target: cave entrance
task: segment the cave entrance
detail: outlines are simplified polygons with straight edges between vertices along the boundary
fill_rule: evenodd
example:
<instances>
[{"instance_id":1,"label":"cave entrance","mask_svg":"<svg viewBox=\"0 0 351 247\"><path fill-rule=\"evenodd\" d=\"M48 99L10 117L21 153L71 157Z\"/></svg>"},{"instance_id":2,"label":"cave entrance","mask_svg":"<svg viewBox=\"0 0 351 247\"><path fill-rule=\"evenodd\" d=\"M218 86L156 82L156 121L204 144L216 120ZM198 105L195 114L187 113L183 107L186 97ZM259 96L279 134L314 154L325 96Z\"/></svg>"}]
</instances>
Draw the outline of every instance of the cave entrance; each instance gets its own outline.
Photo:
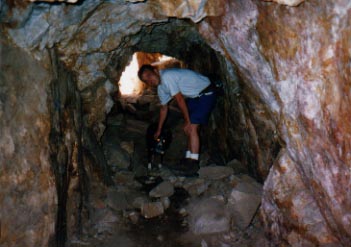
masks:
<instances>
[{"instance_id":1,"label":"cave entrance","mask_svg":"<svg viewBox=\"0 0 351 247\"><path fill-rule=\"evenodd\" d=\"M116 103L114 108L107 117L107 124L105 133L102 138L102 142L108 164L114 174L121 169L132 170L136 176L144 176L148 174L146 169L148 161L146 133L149 125L158 122L160 103L157 94L157 89L148 86L140 81L137 75L139 68L145 64L149 64L159 69L174 68L185 68L186 64L182 61L173 57L165 55L161 53L136 52L131 56L131 60L126 66L118 82L120 91L115 99ZM186 147L186 137L182 129L182 115L175 101L173 99L168 105L168 111L167 118L164 125L167 130L172 133L172 142L162 159L156 155L154 163L160 163L169 164L175 166L184 155ZM120 156L118 159L114 158Z\"/></svg>"},{"instance_id":2,"label":"cave entrance","mask_svg":"<svg viewBox=\"0 0 351 247\"><path fill-rule=\"evenodd\" d=\"M94 189L91 193L92 204L99 205L99 199L103 198L106 212L124 214L129 230L118 232L118 236L126 238L133 242L138 242L139 246L154 246L155 240L159 246L198 246L213 242L215 246L230 244L249 233L254 239L263 232L258 220L257 214L261 198L262 186L251 177L264 178L267 169L276 155L275 150L279 150L279 145L276 145L274 127L263 115L265 111L264 104L240 81L233 64L206 44L193 25L183 21L175 20L144 28L137 35L137 43L112 57L109 66L118 73L111 73L111 79L119 82L121 90L116 95L113 110L107 115L106 128L100 142L108 169L115 184L106 191ZM211 115L209 125L201 131L201 148L199 177L186 177L175 174L166 166L176 166L184 155L186 148L186 140L183 130L183 119L175 101L170 102L168 118L169 127L173 134L173 140L164 157L164 167L149 171L147 165L146 134L149 124L157 121L160 106L156 91L143 85L141 89L132 89L128 92L122 92L122 81L128 72L136 78L138 67L147 63L156 65L160 68L171 66L191 69L205 75L216 73L224 83L224 94L219 100L215 109ZM163 54L173 58L165 62L162 58ZM182 231L189 233L191 238L185 239ZM241 246L247 245L250 241L242 240ZM202 236L204 241L198 239L193 234ZM98 229L104 234L109 234L103 229ZM169 221L171 213L176 216ZM233 236L228 236L225 232L231 232ZM113 242L119 241L116 235ZM128 78L127 83L134 79ZM127 37L131 40L136 37Z\"/></svg>"},{"instance_id":3,"label":"cave entrance","mask_svg":"<svg viewBox=\"0 0 351 247\"><path fill-rule=\"evenodd\" d=\"M137 73L142 64L150 64L160 69L175 67L184 67L184 63L178 59L159 53L155 53L135 52L132 56L130 63L126 66L118 82L119 90L121 96L137 96L142 94L145 86L138 78Z\"/></svg>"},{"instance_id":4,"label":"cave entrance","mask_svg":"<svg viewBox=\"0 0 351 247\"><path fill-rule=\"evenodd\" d=\"M242 228L235 233L242 237L248 225L256 232L251 235L255 238L263 232L257 220L257 208L261 198L259 185L251 178L247 176L233 176L233 168L225 166L213 159L208 143L212 141L215 132L207 131L201 132L203 141L201 149L199 177L190 177L180 176L171 168L178 165L180 160L185 154L187 140L183 130L183 117L174 99L169 104L169 110L166 125L172 132L172 141L164 156L162 167L158 166L161 157L155 157L154 167L148 167L146 134L149 124L158 120L160 104L155 89L144 87L139 93L126 94L121 91L117 98L115 110L111 112L107 118L107 124L105 132L102 138L102 145L109 168L116 184L107 193L107 206L117 211L123 211L128 229L119 233L120 237L114 236L113 242L127 241L137 242L141 246L186 247L205 246L209 243L217 244L233 242L235 236L227 236L226 240L218 239L224 237L223 232L229 231L232 217L236 217L236 224ZM121 86L125 73L130 73L126 82L130 84L132 75L137 81L137 71L142 64L152 64L160 69L171 68L192 68L202 72L215 63L216 59L204 61L193 58L193 63L188 64L180 60L157 53L138 52L133 54L131 61L124 70L119 81ZM224 102L218 102L216 114L220 114L219 109ZM205 126L210 129L217 124L213 116L212 121L213 126ZM243 194L246 201L236 201ZM252 240L240 240L241 245ZM245 205L244 212L240 212L242 205ZM235 184L241 189L233 190ZM92 193L93 198L101 195ZM201 240L196 234L201 235ZM243 187L245 191L240 191Z\"/></svg>"}]
</instances>

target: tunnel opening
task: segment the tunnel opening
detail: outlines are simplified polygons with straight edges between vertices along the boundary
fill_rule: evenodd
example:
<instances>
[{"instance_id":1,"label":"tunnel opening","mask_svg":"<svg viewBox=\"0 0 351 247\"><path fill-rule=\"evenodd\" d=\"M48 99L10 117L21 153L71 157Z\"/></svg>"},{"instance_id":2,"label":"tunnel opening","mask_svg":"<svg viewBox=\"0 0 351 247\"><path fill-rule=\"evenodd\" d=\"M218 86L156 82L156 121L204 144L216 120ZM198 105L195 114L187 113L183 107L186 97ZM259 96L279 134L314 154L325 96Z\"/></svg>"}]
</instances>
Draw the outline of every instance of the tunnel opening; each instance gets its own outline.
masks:
<instances>
[{"instance_id":1,"label":"tunnel opening","mask_svg":"<svg viewBox=\"0 0 351 247\"><path fill-rule=\"evenodd\" d=\"M278 153L280 146L273 124L267 118L265 106L257 97L247 105L247 97L252 97L251 92L247 93L245 87L232 64L222 55L210 48L189 22L171 18L169 22L141 29L140 33L127 39L133 40L137 37L138 43L113 56L103 73L118 87L129 64L133 62L133 57L139 57L140 63L151 62L159 66L188 68L206 75L216 73L224 83L224 94L220 98L207 127L201 130L201 155L200 164L204 171L197 179L177 177L167 167L149 172L146 166L145 134L149 123L157 120L160 105L155 91L144 87L129 94L122 95L122 89L111 93L98 93L102 88L111 87L104 81L81 91L84 129L83 158L87 171L89 193L80 213L80 234L73 233L74 225L67 229L69 242L73 246L79 246L81 239L101 244L107 241L119 241L127 245L131 237L141 230L138 226L145 227L149 224L160 227L164 224L176 227L178 231L195 232L201 236L211 234L204 242L230 242L237 238L240 244L245 242L245 234L250 233L254 239L263 235L257 216L257 212L261 198L261 185L254 180L262 182L268 173L269 168ZM173 100L170 104L170 111L168 122L174 133L173 141L165 157L165 163L176 165L184 154L186 139L182 129L182 115ZM141 234L139 240L157 241L166 246L172 234L167 235L167 230L161 235ZM86 100L93 95L104 98L111 94L114 102L106 109L106 101L101 105L94 106ZM151 191L165 187L173 192L174 197L171 201L168 195L150 196ZM192 246L194 234L174 242L175 246ZM179 188L186 191L188 198L183 201L182 207L175 208L171 206L178 203ZM110 233L116 227L124 228L125 224L130 227L120 232L121 237L109 237ZM233 228L236 235L225 240L223 234L218 235L216 229L222 232ZM235 198L240 192L249 195L244 202L237 202ZM175 58L170 62L158 61L163 54ZM244 209L233 206L237 204L253 205ZM238 222L234 228L229 219L233 219L234 214ZM111 217L111 222L104 222L104 217ZM203 220L208 227L203 229L201 225ZM202 214L197 214L197 208L201 208ZM101 181L109 187L103 189ZM147 192L142 189L151 184ZM264 146L265 153L260 146L262 142ZM197 244L202 241L195 237ZM175 35L179 27L182 31ZM227 207L236 208L228 211ZM256 129L262 128L259 134ZM134 59L134 72L136 67Z\"/></svg>"},{"instance_id":2,"label":"tunnel opening","mask_svg":"<svg viewBox=\"0 0 351 247\"><path fill-rule=\"evenodd\" d=\"M157 240L161 246L170 246L168 241L175 236L166 232L173 229L177 232L197 231L215 236L206 238L205 242L220 242L219 237L213 229L230 226L226 219L231 218L230 214L237 214L238 224L235 237L239 243L245 242L243 236L248 233L252 235L248 239L263 237L257 214L261 197L261 186L255 180L263 182L273 161L281 148L274 127L264 119L265 106L257 99L258 105L245 105L245 89L231 64L221 55L213 50L201 39L188 34L176 46L185 45L181 50L173 49L173 40L168 38L160 38L165 32L172 33L181 22L183 26L188 24L175 19L166 25L158 25L148 32L141 31L142 38L137 45L128 52L130 64L134 62L134 77L141 64L150 63L164 68L175 67L192 69L207 75L217 73L224 82L225 94L221 96L208 126L201 130L202 143L200 161L201 167L210 169L198 179L178 178L166 166L148 172L145 134L150 123L157 121L160 107L156 91L145 87L136 94L123 95L121 91L114 94L115 104L106 117L105 130L101 137L101 145L113 177L119 188L110 189L110 193L106 196L110 207L123 208L125 219L130 226L128 236L135 234L145 227L150 230L138 235L141 241L151 242ZM168 122L175 136L172 143L164 158L166 164L177 165L180 158L184 156L186 141L182 128L182 115L175 101L171 101ZM236 185L251 195L246 202L236 202L240 204L248 204L249 213L244 216L239 213L241 209L237 208L229 214L224 208L226 204L234 205L237 199L227 197L232 188ZM141 200L145 200L135 211L117 200L131 203L134 199L127 196L125 190L132 181L136 181L142 188L126 190L139 191L148 188ZM164 195L154 197L150 196L150 192L159 188L172 179L174 193L171 201ZM266 131L268 153L262 153L259 147L261 140L251 117L257 119L262 128L261 135ZM174 241L174 246L193 246L190 236ZM120 71L128 70L115 63L121 57L114 57L109 65ZM165 63L159 60L163 53L176 58ZM208 221L209 229L202 229L197 225L200 220ZM179 189L185 190L187 197L185 201L179 201ZM202 208L205 219L195 213L197 207ZM222 193L227 195L214 199L208 198L218 193ZM217 215L221 222L211 219L213 211ZM154 40L158 40L159 46L153 47ZM160 231L162 225L172 226ZM226 242L235 241L233 236ZM235 95L234 99L229 100L230 95ZM155 235L153 231L163 232ZM173 207L178 203L182 207ZM126 176L131 181L126 182ZM255 117L256 112L260 115ZM219 208L224 212L219 212Z\"/></svg>"}]
</instances>

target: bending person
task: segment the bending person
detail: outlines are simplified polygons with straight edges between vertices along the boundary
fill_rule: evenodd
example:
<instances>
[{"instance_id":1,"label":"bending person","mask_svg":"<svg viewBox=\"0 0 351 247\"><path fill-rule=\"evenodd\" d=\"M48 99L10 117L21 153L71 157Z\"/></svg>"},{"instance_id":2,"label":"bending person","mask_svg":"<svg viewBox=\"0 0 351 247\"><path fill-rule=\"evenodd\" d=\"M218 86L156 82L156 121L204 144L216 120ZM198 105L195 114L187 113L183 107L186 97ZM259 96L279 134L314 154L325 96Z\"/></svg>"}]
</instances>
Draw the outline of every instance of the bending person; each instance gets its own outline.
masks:
<instances>
[{"instance_id":1,"label":"bending person","mask_svg":"<svg viewBox=\"0 0 351 247\"><path fill-rule=\"evenodd\" d=\"M216 99L216 94L212 88L210 79L194 71L187 69L180 69L176 68L160 70L150 65L143 65L138 72L138 77L146 84L153 87L157 87L157 91L161 105L158 126L155 136L156 139L160 134L168 112L168 104L172 98L175 98L184 118L184 131L188 139L188 149L185 157L177 168L182 171L188 174L193 174L199 169L199 153L200 149L199 126L203 124L207 124L210 114L215 105Z\"/></svg>"}]
</instances>

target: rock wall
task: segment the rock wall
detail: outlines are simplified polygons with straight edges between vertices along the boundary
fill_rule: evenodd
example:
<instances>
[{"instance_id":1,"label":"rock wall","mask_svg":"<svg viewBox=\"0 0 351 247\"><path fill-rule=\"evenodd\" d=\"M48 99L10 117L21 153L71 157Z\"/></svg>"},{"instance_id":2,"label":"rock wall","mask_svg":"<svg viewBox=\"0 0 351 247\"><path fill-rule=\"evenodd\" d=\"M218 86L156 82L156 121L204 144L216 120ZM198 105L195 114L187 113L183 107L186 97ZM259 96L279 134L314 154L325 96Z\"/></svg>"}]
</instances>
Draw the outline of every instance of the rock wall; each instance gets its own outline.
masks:
<instances>
[{"instance_id":1,"label":"rock wall","mask_svg":"<svg viewBox=\"0 0 351 247\"><path fill-rule=\"evenodd\" d=\"M50 111L51 122L50 141L50 154L52 170L54 171L57 197L57 212L55 230L55 237L52 246L64 246L67 238L74 234L78 234L81 227L81 216L83 204L89 196L85 168L83 164L82 137L82 112L80 95L76 89L75 78L63 65L57 58L57 52L54 47L48 51L50 56L49 61L51 64L51 71L53 78L50 84L50 97L48 103Z\"/></svg>"},{"instance_id":2,"label":"rock wall","mask_svg":"<svg viewBox=\"0 0 351 247\"><path fill-rule=\"evenodd\" d=\"M351 75L349 67L350 52L351 18L350 14L351 6L350 1L336 1L332 3L327 1L308 1L296 9L292 9L287 12L284 8L275 6L261 6L258 29L262 46L262 52L269 62L277 80L276 90L282 106L281 111L284 117L280 119L281 123L281 133L287 144L288 152L299 174L301 181L293 186L305 186L323 215L319 220L324 222L333 236L319 234L312 244L319 245L333 244L332 246L349 245L351 238L351 220L349 211L351 203L351 196L347 192L351 183L350 174L350 137L351 131L349 123L351 115L348 106L350 102L350 83ZM279 224L287 230L286 234L279 234L276 238L288 239L289 244L298 246L299 240L309 238L300 227L297 238L292 228L285 224ZM298 211L295 217L303 222L306 210L296 210L300 207L293 204L289 208L291 212ZM285 193L278 187L271 192L279 195ZM279 24L273 19L275 16L281 20ZM277 167L271 171L277 174ZM312 12L318 12L318 15L311 15ZM298 200L292 196L289 200Z\"/></svg>"},{"instance_id":3,"label":"rock wall","mask_svg":"<svg viewBox=\"0 0 351 247\"><path fill-rule=\"evenodd\" d=\"M266 228L276 243L285 242L286 246L347 246L350 241L350 222L349 212L351 197L347 192L350 185L349 155L350 149L349 137L350 131L349 124L350 114L347 109L350 99L350 72L347 61L350 56L350 17L349 13L351 7L349 1L308 1L295 8L284 7L279 5L254 1L230 1L226 6L226 14L222 17L210 19L202 24L201 32L216 49L220 50L237 67L239 76L247 84L247 90L252 91L251 95L258 95L267 108L267 113L277 126L278 133L286 147L285 154L293 162L279 161L271 170L266 183L262 212L266 221ZM313 221L309 223L321 229L320 233L316 236L311 228L306 226L304 217L311 208L302 206L309 202L312 208L317 205ZM288 192L300 187L305 196ZM293 179L292 183L280 184L285 179ZM291 222L292 216L296 219L295 223ZM248 97L248 103L253 101Z\"/></svg>"},{"instance_id":4,"label":"rock wall","mask_svg":"<svg viewBox=\"0 0 351 247\"><path fill-rule=\"evenodd\" d=\"M49 86L52 76L47 69L44 61L38 61L0 37L0 51L1 55L0 64L0 206L0 245L5 247L25 246L36 246L47 247L50 239L54 239L57 208L57 198L54 175L51 168L49 142L49 136L51 125L47 103L49 95Z\"/></svg>"}]
</instances>

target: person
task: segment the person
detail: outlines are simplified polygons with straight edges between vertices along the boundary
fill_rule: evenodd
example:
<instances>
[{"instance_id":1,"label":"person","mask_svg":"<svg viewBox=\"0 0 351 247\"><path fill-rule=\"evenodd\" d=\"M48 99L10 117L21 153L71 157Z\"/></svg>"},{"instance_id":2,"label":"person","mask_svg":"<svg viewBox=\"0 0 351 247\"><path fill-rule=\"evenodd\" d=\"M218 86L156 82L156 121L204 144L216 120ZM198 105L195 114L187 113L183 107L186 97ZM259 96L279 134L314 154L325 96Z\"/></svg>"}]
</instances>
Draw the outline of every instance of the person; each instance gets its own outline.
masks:
<instances>
[{"instance_id":1,"label":"person","mask_svg":"<svg viewBox=\"0 0 351 247\"><path fill-rule=\"evenodd\" d=\"M157 87L157 92L161 105L159 116L158 127L154 137L157 138L160 134L168 112L168 104L174 97L184 117L184 131L187 137L187 150L184 158L176 169L192 174L198 171L199 165L199 153L200 149L199 126L207 123L211 112L215 105L216 99L216 95L211 84L210 79L203 75L192 70L175 68L160 70L151 65L148 64L141 66L138 72L138 76L141 81L152 87Z\"/></svg>"}]
</instances>

